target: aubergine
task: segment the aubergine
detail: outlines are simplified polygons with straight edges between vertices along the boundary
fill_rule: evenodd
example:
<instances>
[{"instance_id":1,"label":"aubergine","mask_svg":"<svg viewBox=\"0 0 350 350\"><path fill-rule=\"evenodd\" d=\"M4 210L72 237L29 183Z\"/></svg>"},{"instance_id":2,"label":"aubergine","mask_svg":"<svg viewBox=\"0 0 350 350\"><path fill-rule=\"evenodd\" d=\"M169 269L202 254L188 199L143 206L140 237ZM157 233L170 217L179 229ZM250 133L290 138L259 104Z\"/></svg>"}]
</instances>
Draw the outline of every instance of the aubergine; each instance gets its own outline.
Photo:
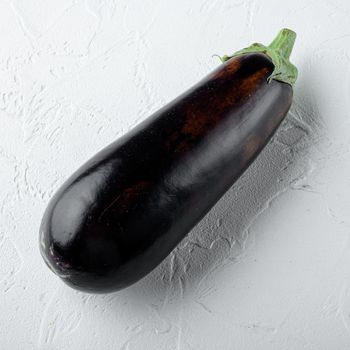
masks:
<instances>
[{"instance_id":1,"label":"aubergine","mask_svg":"<svg viewBox=\"0 0 350 350\"><path fill-rule=\"evenodd\" d=\"M185 236L206 214L248 167L268 142L286 115L292 102L293 86L297 76L297 69L288 61L297 34L288 29L282 29L269 46L256 43L230 56L223 56L221 65L196 85L145 120L92 158L69 178L52 198L44 214L40 230L40 251L48 267L72 287L91 293L104 293L120 290L138 281L159 265Z\"/></svg>"}]
</instances>

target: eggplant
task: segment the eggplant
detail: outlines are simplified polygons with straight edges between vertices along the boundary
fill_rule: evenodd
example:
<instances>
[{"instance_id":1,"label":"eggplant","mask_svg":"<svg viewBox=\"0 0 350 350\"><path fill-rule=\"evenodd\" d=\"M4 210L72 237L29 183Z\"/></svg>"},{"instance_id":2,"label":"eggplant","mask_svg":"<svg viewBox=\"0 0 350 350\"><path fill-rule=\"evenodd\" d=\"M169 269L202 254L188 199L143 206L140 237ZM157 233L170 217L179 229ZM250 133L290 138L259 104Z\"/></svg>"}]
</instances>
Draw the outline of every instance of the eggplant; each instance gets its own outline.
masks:
<instances>
[{"instance_id":1,"label":"eggplant","mask_svg":"<svg viewBox=\"0 0 350 350\"><path fill-rule=\"evenodd\" d=\"M138 281L159 265L185 236L205 215L242 174L262 150L286 115L292 102L293 86L297 76L297 69L288 61L297 34L284 28L268 47L257 43L230 56L223 56L221 65L204 79L97 154L71 176L51 199L42 219L39 240L42 257L52 271L71 287L91 293L103 293L117 291Z\"/></svg>"}]
</instances>

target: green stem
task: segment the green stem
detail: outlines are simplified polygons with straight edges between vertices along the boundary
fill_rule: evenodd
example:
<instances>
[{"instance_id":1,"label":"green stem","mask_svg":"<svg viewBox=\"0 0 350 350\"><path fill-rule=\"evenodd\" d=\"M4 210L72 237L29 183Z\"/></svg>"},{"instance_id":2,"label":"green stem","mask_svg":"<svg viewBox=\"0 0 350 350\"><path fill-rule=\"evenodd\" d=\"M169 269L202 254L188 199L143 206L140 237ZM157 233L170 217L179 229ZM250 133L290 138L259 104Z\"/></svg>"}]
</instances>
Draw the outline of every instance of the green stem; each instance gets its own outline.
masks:
<instances>
[{"instance_id":1,"label":"green stem","mask_svg":"<svg viewBox=\"0 0 350 350\"><path fill-rule=\"evenodd\" d=\"M291 54L295 41L296 37L296 33L293 31L289 29L282 29L268 47L272 50L275 50L280 52L281 56L288 60Z\"/></svg>"},{"instance_id":2,"label":"green stem","mask_svg":"<svg viewBox=\"0 0 350 350\"><path fill-rule=\"evenodd\" d=\"M275 67L268 80L269 82L273 79L287 83L293 86L297 78L298 73L297 69L289 60L296 37L296 33L289 29L282 29L268 47L259 43L255 43L248 47L235 53L230 56L224 55L226 56L221 57L221 61L224 62L236 56L249 53L264 53L270 57Z\"/></svg>"}]
</instances>

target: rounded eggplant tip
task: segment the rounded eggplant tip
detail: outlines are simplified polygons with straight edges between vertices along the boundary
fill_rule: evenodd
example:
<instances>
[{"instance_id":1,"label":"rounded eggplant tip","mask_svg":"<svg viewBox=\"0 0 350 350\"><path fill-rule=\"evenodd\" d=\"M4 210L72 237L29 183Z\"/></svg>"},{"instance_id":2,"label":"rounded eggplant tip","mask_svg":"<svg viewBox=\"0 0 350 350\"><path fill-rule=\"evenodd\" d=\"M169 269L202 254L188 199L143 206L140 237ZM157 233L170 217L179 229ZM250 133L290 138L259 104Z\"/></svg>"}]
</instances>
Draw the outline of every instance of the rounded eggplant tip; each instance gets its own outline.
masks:
<instances>
[{"instance_id":1,"label":"rounded eggplant tip","mask_svg":"<svg viewBox=\"0 0 350 350\"><path fill-rule=\"evenodd\" d=\"M39 249L42 257L45 263L51 271L61 278L66 278L69 274L69 270L74 271L74 267L69 264L69 260L64 258L65 257L58 253L57 244L53 239L48 228L47 219L46 213L41 224L39 235Z\"/></svg>"},{"instance_id":2,"label":"rounded eggplant tip","mask_svg":"<svg viewBox=\"0 0 350 350\"><path fill-rule=\"evenodd\" d=\"M75 289L81 291L94 294L111 292L120 289L115 287L115 274L114 276L108 266L105 266L106 270L102 272L99 265L99 270L94 270L88 267L79 265L78 261L72 259L68 251L61 254L60 247L55 244L55 242L51 242L47 245L44 241L46 240L40 240L40 252L43 259L48 268L66 284ZM85 256L84 260L89 260L89 256ZM44 231L41 231L41 235L45 235Z\"/></svg>"},{"instance_id":3,"label":"rounded eggplant tip","mask_svg":"<svg viewBox=\"0 0 350 350\"><path fill-rule=\"evenodd\" d=\"M78 290L90 293L106 293L118 290L122 280L118 270L121 264L120 255L115 243L111 238L109 232L105 232L99 227L92 225L88 227L81 226L77 227L76 222L63 211L61 206L55 205L50 205L46 211L42 220L39 233L39 247L42 258L51 271L71 287ZM68 226L72 230L66 231Z\"/></svg>"}]
</instances>

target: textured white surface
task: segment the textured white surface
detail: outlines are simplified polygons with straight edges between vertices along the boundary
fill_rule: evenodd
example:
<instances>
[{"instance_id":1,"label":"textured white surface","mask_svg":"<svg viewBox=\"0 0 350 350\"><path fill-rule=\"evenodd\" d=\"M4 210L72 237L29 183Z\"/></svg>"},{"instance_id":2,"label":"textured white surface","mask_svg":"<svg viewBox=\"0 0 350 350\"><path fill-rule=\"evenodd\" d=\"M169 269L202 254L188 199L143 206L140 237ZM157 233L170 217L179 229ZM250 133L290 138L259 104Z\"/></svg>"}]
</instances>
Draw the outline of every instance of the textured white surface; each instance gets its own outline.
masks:
<instances>
[{"instance_id":1,"label":"textured white surface","mask_svg":"<svg viewBox=\"0 0 350 350\"><path fill-rule=\"evenodd\" d=\"M350 345L350 171L350 2L346 0L298 1L210 0L173 1L151 0L1 0L0 6L0 349L118 349L123 350L146 349L255 349L348 349ZM250 169L158 269L137 284L121 292L104 296L93 296L73 291L60 282L44 265L38 251L38 229L43 211L50 197L67 176L94 154L165 103L178 95L218 65L218 60L211 55L230 53L255 41L268 43L279 29L286 26L294 29L298 36L292 59L301 72L295 88L295 98L291 111L276 136Z\"/></svg>"}]
</instances>

